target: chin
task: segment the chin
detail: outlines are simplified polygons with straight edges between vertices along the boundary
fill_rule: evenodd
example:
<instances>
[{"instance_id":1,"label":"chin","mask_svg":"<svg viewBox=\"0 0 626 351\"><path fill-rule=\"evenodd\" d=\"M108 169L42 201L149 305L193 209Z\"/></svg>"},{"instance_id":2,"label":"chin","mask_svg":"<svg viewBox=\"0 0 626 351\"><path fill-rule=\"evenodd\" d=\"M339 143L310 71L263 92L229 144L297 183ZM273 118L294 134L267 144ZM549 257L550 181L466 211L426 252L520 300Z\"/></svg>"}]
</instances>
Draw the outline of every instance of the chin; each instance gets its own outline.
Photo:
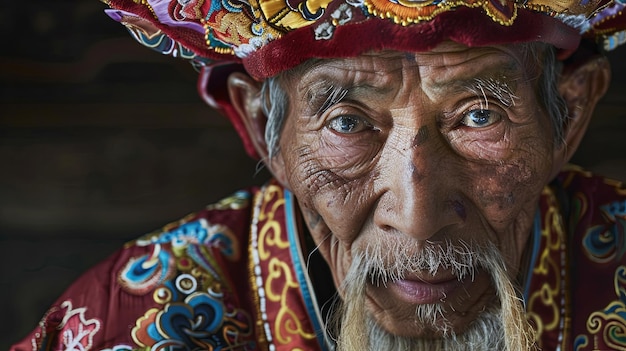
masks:
<instances>
[{"instance_id":1,"label":"chin","mask_svg":"<svg viewBox=\"0 0 626 351\"><path fill-rule=\"evenodd\" d=\"M368 317L366 322L369 339L367 349L372 350L461 350L505 350L503 325L500 319L500 312L496 309L490 309L481 313L473 320L466 325L460 330L456 331L448 329L447 331L433 330L429 332L428 328L423 328L424 333L420 336L411 336L399 335L382 326L374 317Z\"/></svg>"},{"instance_id":2,"label":"chin","mask_svg":"<svg viewBox=\"0 0 626 351\"><path fill-rule=\"evenodd\" d=\"M411 338L422 338L429 339L442 338L464 334L472 325L484 317L485 311L489 310L489 320L493 319L494 311L498 309L494 307L488 308L484 305L480 305L480 310L471 310L466 312L454 311L443 304L427 304L405 308L402 310L380 310L377 306L368 310L368 315L369 323L373 323L384 332L400 337ZM371 302L366 305L372 306Z\"/></svg>"},{"instance_id":3,"label":"chin","mask_svg":"<svg viewBox=\"0 0 626 351\"><path fill-rule=\"evenodd\" d=\"M367 312L378 325L389 333L404 337L430 338L462 334L486 311L495 309L495 305L499 300L490 280L489 274L478 272L473 276L462 280L453 279L438 283L410 282L390 282L384 285L368 284L365 295Z\"/></svg>"}]
</instances>

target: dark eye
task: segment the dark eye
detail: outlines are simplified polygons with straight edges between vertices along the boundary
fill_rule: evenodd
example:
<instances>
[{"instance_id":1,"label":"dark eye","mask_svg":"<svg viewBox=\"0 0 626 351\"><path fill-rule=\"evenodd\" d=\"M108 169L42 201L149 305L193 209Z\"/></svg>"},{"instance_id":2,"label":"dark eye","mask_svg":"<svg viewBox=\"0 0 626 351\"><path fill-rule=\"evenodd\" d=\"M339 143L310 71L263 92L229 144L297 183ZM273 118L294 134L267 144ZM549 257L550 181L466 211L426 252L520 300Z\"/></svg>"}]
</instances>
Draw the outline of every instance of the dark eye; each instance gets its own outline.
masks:
<instances>
[{"instance_id":1,"label":"dark eye","mask_svg":"<svg viewBox=\"0 0 626 351\"><path fill-rule=\"evenodd\" d=\"M348 134L360 132L371 128L371 124L363 119L357 116L345 115L332 118L328 124L329 128L336 132L344 134Z\"/></svg>"},{"instance_id":2,"label":"dark eye","mask_svg":"<svg viewBox=\"0 0 626 351\"><path fill-rule=\"evenodd\" d=\"M491 110L481 109L475 109L466 112L461 120L461 124L473 128L483 128L498 122L501 118L500 114L496 112Z\"/></svg>"}]
</instances>

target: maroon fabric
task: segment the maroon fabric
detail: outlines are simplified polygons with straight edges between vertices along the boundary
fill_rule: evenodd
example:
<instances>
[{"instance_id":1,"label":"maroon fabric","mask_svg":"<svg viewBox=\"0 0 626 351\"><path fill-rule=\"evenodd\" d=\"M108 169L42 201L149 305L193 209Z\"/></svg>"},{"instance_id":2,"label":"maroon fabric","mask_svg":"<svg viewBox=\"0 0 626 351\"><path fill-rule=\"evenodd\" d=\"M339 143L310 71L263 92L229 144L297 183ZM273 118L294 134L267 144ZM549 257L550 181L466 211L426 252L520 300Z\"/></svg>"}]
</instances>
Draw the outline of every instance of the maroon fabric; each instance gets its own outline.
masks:
<instances>
[{"instance_id":1,"label":"maroon fabric","mask_svg":"<svg viewBox=\"0 0 626 351\"><path fill-rule=\"evenodd\" d=\"M261 302L255 287L266 287L251 276L257 271L251 265L260 247L258 243L271 237L275 241L276 228L285 228L284 212L274 212L274 204L284 204L283 195L261 195L268 203L257 208L269 211L254 218L252 196L258 196L258 189L249 189L249 197L239 195L239 200L229 200L193 215L131 244L86 273L69 288L44 317L37 328L23 340L12 347L11 351L85 349L90 350L123 350L140 348L133 340L133 331L147 332L146 325L155 322L148 317L158 314L174 317L179 321L201 321L190 317L192 311L200 312L191 302L198 292L172 298L167 304L157 303L157 291L165 286L174 291L172 284L189 273L208 278L207 266L217 272L226 289L223 299L226 305L236 307L250 316L245 324L232 325L224 335L231 335L235 326L250 333L238 336L258 342L256 346L249 344L251 349L266 350L269 340L264 338L265 332L257 309L270 306L268 302ZM626 297L626 191L621 183L598 177L578 169L571 169L561 173L551 186L545 188L539 201L540 217L535 233L526 300L527 315L538 330L539 343L543 350L625 350L626 342L618 331L625 330L624 316ZM153 281L139 292L134 285L125 285L121 275L122 269L144 255L154 256L171 258L160 262L162 269L161 282ZM231 241L221 239L211 245L192 240L203 236L199 231L197 236L175 234L175 229L202 219L211 234L232 233ZM188 330L178 329L182 333L168 336L169 342L178 342L182 349L202 348L189 337ZM289 340L278 347L279 338L273 338L278 350L299 347L307 351L315 348ZM275 302L301 306L301 296L297 294ZM276 251L274 247L265 258L268 264L280 255L285 255L285 250ZM273 220L269 237L261 237L266 224L260 217ZM174 325L163 325L169 319L162 319L159 325L172 332ZM207 262L201 266L182 263L191 259L195 262ZM200 256L186 256L185 252L203 252ZM299 318L303 323L315 317L305 315ZM292 307L293 311L304 312L301 307ZM231 247L235 257L227 257ZM256 241L251 240L252 233L257 236ZM288 262L288 253L282 260Z\"/></svg>"},{"instance_id":2,"label":"maroon fabric","mask_svg":"<svg viewBox=\"0 0 626 351\"><path fill-rule=\"evenodd\" d=\"M593 175L576 167L570 167L567 171L561 172L548 190L544 190L540 201L541 217L539 231L535 233L534 268L529 272L528 293L526 297L527 316L539 333L539 345L542 350L626 350L626 341L618 331L625 330L626 273L626 190L622 183Z\"/></svg>"}]
</instances>

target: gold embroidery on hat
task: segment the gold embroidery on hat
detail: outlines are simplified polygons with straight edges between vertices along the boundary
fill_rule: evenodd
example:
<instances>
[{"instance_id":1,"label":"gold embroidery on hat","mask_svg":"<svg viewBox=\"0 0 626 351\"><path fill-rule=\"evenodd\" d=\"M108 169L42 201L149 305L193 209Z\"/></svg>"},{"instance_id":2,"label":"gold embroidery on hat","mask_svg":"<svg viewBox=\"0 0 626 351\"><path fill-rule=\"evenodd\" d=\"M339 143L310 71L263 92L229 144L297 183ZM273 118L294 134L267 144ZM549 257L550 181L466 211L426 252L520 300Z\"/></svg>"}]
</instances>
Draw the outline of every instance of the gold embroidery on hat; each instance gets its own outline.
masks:
<instances>
[{"instance_id":1,"label":"gold embroidery on hat","mask_svg":"<svg viewBox=\"0 0 626 351\"><path fill-rule=\"evenodd\" d=\"M260 0L259 5L264 15L271 24L287 31L313 24L324 12L332 0L306 0L298 4L295 8L290 6L285 0Z\"/></svg>"},{"instance_id":2,"label":"gold embroidery on hat","mask_svg":"<svg viewBox=\"0 0 626 351\"><path fill-rule=\"evenodd\" d=\"M575 0L531 0L525 6L526 8L540 10L547 13L556 13L576 15L580 15L582 14L588 17L595 12L601 0L589 0L586 5L583 5L581 1Z\"/></svg>"},{"instance_id":3,"label":"gold embroidery on hat","mask_svg":"<svg viewBox=\"0 0 626 351\"><path fill-rule=\"evenodd\" d=\"M210 32L212 28L213 27L204 20L200 20L204 28L205 32L204 38L205 40L206 46L214 51L219 54L228 54L232 55L234 54L234 50L232 48L228 47L217 47L213 45L211 45L210 37L212 36Z\"/></svg>"},{"instance_id":4,"label":"gold embroidery on hat","mask_svg":"<svg viewBox=\"0 0 626 351\"><path fill-rule=\"evenodd\" d=\"M149 10L152 14L154 18L158 20L158 17L157 17L155 12L151 5L149 4L148 0L133 0L134 3L140 4L148 8Z\"/></svg>"},{"instance_id":5,"label":"gold embroidery on hat","mask_svg":"<svg viewBox=\"0 0 626 351\"><path fill-rule=\"evenodd\" d=\"M461 6L470 8L483 7L488 15L495 21L503 25L511 25L516 17L516 7L514 3L509 1L500 2L503 7L507 7L512 12L510 16L497 10L489 0L475 0L445 1L438 3L430 0L422 1L398 0L398 4L389 0L365 0L364 3L368 12L375 16L385 19L391 19L396 23L405 26L412 24L429 21L441 13L446 12Z\"/></svg>"}]
</instances>

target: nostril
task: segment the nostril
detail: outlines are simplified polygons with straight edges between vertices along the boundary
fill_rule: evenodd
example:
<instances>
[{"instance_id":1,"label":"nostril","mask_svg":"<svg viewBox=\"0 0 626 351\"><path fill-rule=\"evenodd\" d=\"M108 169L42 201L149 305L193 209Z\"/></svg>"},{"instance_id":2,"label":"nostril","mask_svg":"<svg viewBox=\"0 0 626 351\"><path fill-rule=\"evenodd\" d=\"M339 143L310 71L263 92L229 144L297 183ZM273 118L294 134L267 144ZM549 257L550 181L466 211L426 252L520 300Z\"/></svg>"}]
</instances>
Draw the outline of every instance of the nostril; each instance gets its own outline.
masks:
<instances>
[{"instance_id":1,"label":"nostril","mask_svg":"<svg viewBox=\"0 0 626 351\"><path fill-rule=\"evenodd\" d=\"M389 225L381 225L380 228L385 232L389 232L393 231L393 227Z\"/></svg>"}]
</instances>

